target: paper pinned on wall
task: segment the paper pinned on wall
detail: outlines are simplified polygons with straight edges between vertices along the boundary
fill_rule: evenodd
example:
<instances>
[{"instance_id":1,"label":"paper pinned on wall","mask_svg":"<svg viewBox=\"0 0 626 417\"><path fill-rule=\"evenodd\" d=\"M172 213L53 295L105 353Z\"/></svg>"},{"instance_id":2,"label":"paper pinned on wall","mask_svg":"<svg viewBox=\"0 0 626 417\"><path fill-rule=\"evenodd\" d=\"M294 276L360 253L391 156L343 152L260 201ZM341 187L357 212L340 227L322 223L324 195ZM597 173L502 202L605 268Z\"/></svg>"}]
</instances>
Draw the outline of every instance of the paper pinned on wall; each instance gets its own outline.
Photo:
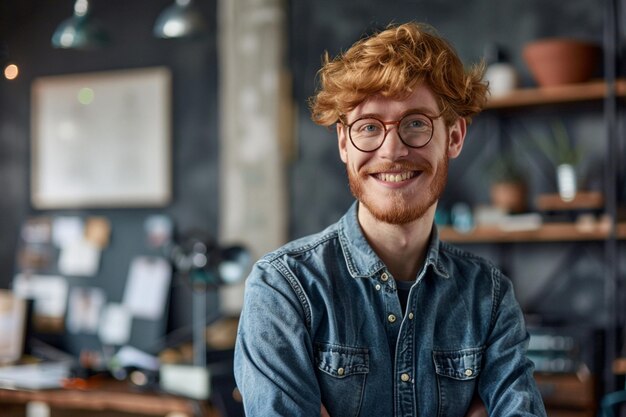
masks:
<instances>
[{"instance_id":1,"label":"paper pinned on wall","mask_svg":"<svg viewBox=\"0 0 626 417\"><path fill-rule=\"evenodd\" d=\"M136 257L131 263L124 293L123 304L131 313L134 317L151 320L156 320L161 318L164 314L171 278L171 268L169 263L163 258L142 256L143 257Z\"/></svg>"},{"instance_id":2,"label":"paper pinned on wall","mask_svg":"<svg viewBox=\"0 0 626 417\"><path fill-rule=\"evenodd\" d=\"M52 221L50 217L44 216L30 217L22 224L17 249L17 264L20 271L31 271L50 270L53 261L52 232Z\"/></svg>"},{"instance_id":3,"label":"paper pinned on wall","mask_svg":"<svg viewBox=\"0 0 626 417\"><path fill-rule=\"evenodd\" d=\"M67 328L72 333L78 333L95 334L99 326L100 317L106 298L104 291L100 288L92 287L73 287L70 292L67 322Z\"/></svg>"},{"instance_id":4,"label":"paper pinned on wall","mask_svg":"<svg viewBox=\"0 0 626 417\"><path fill-rule=\"evenodd\" d=\"M105 306L102 314L101 321L98 331L98 335L101 341L105 345L112 345L119 346L127 344L130 338L132 323L132 317L129 311L124 305L116 303L110 303Z\"/></svg>"},{"instance_id":5,"label":"paper pinned on wall","mask_svg":"<svg viewBox=\"0 0 626 417\"><path fill-rule=\"evenodd\" d=\"M28 244L46 244L50 243L52 234L52 223L50 217L34 217L29 219L22 225L21 232L21 237L24 242Z\"/></svg>"},{"instance_id":6,"label":"paper pinned on wall","mask_svg":"<svg viewBox=\"0 0 626 417\"><path fill-rule=\"evenodd\" d=\"M92 216L87 219L85 226L85 239L95 245L97 248L102 249L106 248L109 244L111 229L110 221L106 217L96 216Z\"/></svg>"},{"instance_id":7,"label":"paper pinned on wall","mask_svg":"<svg viewBox=\"0 0 626 417\"><path fill-rule=\"evenodd\" d=\"M63 318L65 313L67 304L68 284L65 278L60 276L42 275L19 274L14 278L13 288L13 292L20 297L34 300L34 311L35 315L53 318Z\"/></svg>"},{"instance_id":8,"label":"paper pinned on wall","mask_svg":"<svg viewBox=\"0 0 626 417\"><path fill-rule=\"evenodd\" d=\"M94 276L98 271L100 260L100 250L92 243L83 238L66 244L61 249L59 260L59 272L65 275L74 276Z\"/></svg>"},{"instance_id":9,"label":"paper pinned on wall","mask_svg":"<svg viewBox=\"0 0 626 417\"><path fill-rule=\"evenodd\" d=\"M172 219L168 216L160 214L152 215L145 220L144 227L146 233L148 245L154 248L158 248L163 246L171 241L174 227Z\"/></svg>"},{"instance_id":10,"label":"paper pinned on wall","mask_svg":"<svg viewBox=\"0 0 626 417\"><path fill-rule=\"evenodd\" d=\"M60 216L53 219L52 238L55 245L60 248L77 241L82 241L84 238L84 222L80 217L74 216Z\"/></svg>"},{"instance_id":11,"label":"paper pinned on wall","mask_svg":"<svg viewBox=\"0 0 626 417\"><path fill-rule=\"evenodd\" d=\"M53 253L53 249L50 245L44 244L34 244L26 243L19 246L17 256L17 263L21 271L28 271L49 270L53 262L54 257Z\"/></svg>"}]
</instances>

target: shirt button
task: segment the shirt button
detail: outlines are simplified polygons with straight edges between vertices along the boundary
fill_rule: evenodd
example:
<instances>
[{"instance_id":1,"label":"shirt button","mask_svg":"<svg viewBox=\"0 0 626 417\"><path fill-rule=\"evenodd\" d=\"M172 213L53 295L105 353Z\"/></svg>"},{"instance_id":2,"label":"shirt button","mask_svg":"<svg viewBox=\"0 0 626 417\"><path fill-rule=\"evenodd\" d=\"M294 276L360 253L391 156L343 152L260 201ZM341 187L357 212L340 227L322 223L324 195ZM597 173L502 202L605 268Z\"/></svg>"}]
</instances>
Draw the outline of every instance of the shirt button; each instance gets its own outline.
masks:
<instances>
[{"instance_id":1,"label":"shirt button","mask_svg":"<svg viewBox=\"0 0 626 417\"><path fill-rule=\"evenodd\" d=\"M408 317L411 321L412 320L414 316L412 312L411 311L408 315Z\"/></svg>"},{"instance_id":2,"label":"shirt button","mask_svg":"<svg viewBox=\"0 0 626 417\"><path fill-rule=\"evenodd\" d=\"M385 272L386 273L382 273L381 278L382 281L384 282L388 281L389 277L389 275Z\"/></svg>"},{"instance_id":3,"label":"shirt button","mask_svg":"<svg viewBox=\"0 0 626 417\"><path fill-rule=\"evenodd\" d=\"M375 287L375 288L378 292L381 288L381 285L380 284L376 284Z\"/></svg>"},{"instance_id":4,"label":"shirt button","mask_svg":"<svg viewBox=\"0 0 626 417\"><path fill-rule=\"evenodd\" d=\"M405 373L403 373L400 378L403 382L407 382L411 379L410 378L409 374Z\"/></svg>"},{"instance_id":5,"label":"shirt button","mask_svg":"<svg viewBox=\"0 0 626 417\"><path fill-rule=\"evenodd\" d=\"M337 372L339 376L343 376L345 372L344 368L338 368Z\"/></svg>"},{"instance_id":6,"label":"shirt button","mask_svg":"<svg viewBox=\"0 0 626 417\"><path fill-rule=\"evenodd\" d=\"M396 316L392 314L389 314L388 316L388 320L390 323L394 323L396 320Z\"/></svg>"},{"instance_id":7,"label":"shirt button","mask_svg":"<svg viewBox=\"0 0 626 417\"><path fill-rule=\"evenodd\" d=\"M469 377L473 375L473 373L472 369L466 369L464 372L465 376Z\"/></svg>"}]
</instances>

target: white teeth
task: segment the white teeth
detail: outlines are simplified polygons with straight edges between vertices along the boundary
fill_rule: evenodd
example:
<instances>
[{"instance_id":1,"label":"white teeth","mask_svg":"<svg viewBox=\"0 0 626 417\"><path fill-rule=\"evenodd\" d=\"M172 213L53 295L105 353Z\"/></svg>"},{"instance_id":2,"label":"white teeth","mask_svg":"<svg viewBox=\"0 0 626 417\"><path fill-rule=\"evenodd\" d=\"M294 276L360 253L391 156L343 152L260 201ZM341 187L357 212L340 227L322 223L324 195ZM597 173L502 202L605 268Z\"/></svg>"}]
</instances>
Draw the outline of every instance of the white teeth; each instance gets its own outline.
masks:
<instances>
[{"instance_id":1,"label":"white teeth","mask_svg":"<svg viewBox=\"0 0 626 417\"><path fill-rule=\"evenodd\" d=\"M404 172L396 174L383 173L379 174L379 178L383 181L388 182L399 182L404 181L413 177L414 175L415 174L411 171L407 171L409 172Z\"/></svg>"}]
</instances>

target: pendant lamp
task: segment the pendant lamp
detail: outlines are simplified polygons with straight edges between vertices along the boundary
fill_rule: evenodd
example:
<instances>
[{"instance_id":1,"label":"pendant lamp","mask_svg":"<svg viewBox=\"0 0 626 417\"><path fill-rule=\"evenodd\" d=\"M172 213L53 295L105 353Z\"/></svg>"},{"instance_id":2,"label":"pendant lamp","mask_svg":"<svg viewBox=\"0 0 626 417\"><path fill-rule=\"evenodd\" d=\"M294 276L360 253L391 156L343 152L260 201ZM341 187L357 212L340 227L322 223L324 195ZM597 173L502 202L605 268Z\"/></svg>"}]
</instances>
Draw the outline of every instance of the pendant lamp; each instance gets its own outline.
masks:
<instances>
[{"instance_id":1,"label":"pendant lamp","mask_svg":"<svg viewBox=\"0 0 626 417\"><path fill-rule=\"evenodd\" d=\"M52 44L55 48L76 49L87 49L96 48L104 45L109 42L109 37L96 21L91 18L89 0L76 0L74 6L74 15L59 24L52 37Z\"/></svg>"},{"instance_id":2,"label":"pendant lamp","mask_svg":"<svg viewBox=\"0 0 626 417\"><path fill-rule=\"evenodd\" d=\"M175 3L164 9L158 17L153 28L153 35L159 38L186 38L197 37L205 32L206 26L204 19L199 11L193 5L193 0L175 0Z\"/></svg>"}]
</instances>

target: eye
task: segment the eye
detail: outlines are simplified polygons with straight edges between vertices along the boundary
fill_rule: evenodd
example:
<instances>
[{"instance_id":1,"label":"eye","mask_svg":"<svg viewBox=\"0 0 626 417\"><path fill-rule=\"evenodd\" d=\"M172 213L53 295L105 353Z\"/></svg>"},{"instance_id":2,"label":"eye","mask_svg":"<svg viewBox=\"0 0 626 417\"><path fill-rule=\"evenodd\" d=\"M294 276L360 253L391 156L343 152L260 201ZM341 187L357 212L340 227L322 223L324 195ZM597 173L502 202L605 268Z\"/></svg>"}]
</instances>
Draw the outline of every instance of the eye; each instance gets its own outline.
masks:
<instances>
[{"instance_id":1,"label":"eye","mask_svg":"<svg viewBox=\"0 0 626 417\"><path fill-rule=\"evenodd\" d=\"M411 131L427 131L432 128L431 121L425 116L421 114L412 114L405 116L401 122L400 127L401 129Z\"/></svg>"},{"instance_id":2,"label":"eye","mask_svg":"<svg viewBox=\"0 0 626 417\"><path fill-rule=\"evenodd\" d=\"M379 126L375 125L377 124L370 124L372 123L364 125L363 126L361 129L361 130L369 132L375 132L379 130Z\"/></svg>"},{"instance_id":3,"label":"eye","mask_svg":"<svg viewBox=\"0 0 626 417\"><path fill-rule=\"evenodd\" d=\"M368 137L377 135L384 130L384 128L381 122L375 119L365 119L357 120L353 125L351 131L353 135L364 136Z\"/></svg>"},{"instance_id":4,"label":"eye","mask_svg":"<svg viewBox=\"0 0 626 417\"><path fill-rule=\"evenodd\" d=\"M409 123L408 127L413 128L419 128L424 126L425 124L423 120L413 120Z\"/></svg>"}]
</instances>

